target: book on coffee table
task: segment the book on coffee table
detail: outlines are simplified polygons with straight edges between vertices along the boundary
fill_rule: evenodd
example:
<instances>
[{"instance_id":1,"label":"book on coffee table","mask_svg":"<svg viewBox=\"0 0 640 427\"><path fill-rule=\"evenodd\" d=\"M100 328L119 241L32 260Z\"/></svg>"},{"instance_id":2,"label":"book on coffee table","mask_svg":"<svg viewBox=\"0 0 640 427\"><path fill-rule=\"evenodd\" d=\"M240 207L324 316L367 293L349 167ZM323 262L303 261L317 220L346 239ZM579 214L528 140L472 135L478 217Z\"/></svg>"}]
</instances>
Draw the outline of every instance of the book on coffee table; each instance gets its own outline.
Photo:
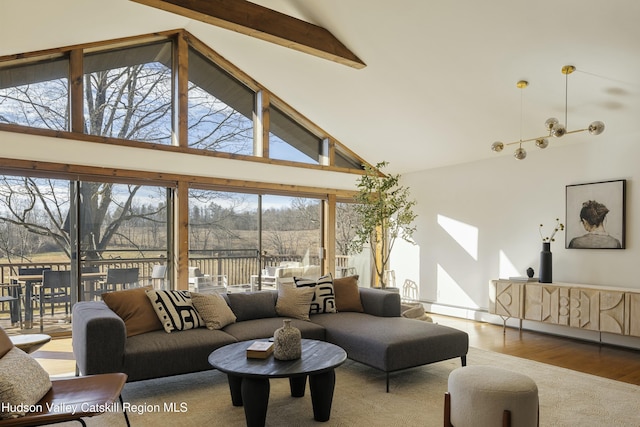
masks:
<instances>
[{"instance_id":1,"label":"book on coffee table","mask_svg":"<svg viewBox=\"0 0 640 427\"><path fill-rule=\"evenodd\" d=\"M247 358L251 358L264 359L273 353L273 342L265 341L255 341L247 348L246 353Z\"/></svg>"}]
</instances>

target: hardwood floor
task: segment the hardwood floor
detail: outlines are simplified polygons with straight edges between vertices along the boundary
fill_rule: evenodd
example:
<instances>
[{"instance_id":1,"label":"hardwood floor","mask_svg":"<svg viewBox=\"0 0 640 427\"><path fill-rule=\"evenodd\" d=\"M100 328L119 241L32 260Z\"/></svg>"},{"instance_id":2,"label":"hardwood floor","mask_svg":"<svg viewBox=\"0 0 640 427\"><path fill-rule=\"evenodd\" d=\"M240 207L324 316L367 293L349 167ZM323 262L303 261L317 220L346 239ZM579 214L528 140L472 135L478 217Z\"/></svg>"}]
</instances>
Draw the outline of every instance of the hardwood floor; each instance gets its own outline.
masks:
<instances>
[{"instance_id":1,"label":"hardwood floor","mask_svg":"<svg viewBox=\"0 0 640 427\"><path fill-rule=\"evenodd\" d=\"M462 330L469 334L470 345L477 348L498 352L541 362L603 377L633 384L640 385L640 351L621 347L606 345L530 331L507 328L504 334L502 326L487 323L431 314L434 322Z\"/></svg>"},{"instance_id":2,"label":"hardwood floor","mask_svg":"<svg viewBox=\"0 0 640 427\"><path fill-rule=\"evenodd\" d=\"M509 327L503 335L502 326L445 316L430 314L435 322L462 330L469 334L470 345L477 348L498 352L575 370L640 386L640 351L619 347L604 345L529 331L521 331ZM70 338L55 338L32 355L53 375L73 373L75 368Z\"/></svg>"}]
</instances>

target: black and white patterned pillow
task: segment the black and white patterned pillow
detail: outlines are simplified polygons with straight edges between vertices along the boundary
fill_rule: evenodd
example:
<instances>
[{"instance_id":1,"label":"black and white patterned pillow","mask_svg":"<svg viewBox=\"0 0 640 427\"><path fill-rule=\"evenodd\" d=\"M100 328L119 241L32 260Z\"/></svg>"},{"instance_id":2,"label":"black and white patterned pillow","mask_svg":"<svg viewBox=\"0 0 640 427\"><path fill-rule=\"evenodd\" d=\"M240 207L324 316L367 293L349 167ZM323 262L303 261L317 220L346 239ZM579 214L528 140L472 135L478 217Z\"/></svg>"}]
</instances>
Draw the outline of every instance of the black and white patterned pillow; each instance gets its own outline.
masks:
<instances>
[{"instance_id":1,"label":"black and white patterned pillow","mask_svg":"<svg viewBox=\"0 0 640 427\"><path fill-rule=\"evenodd\" d=\"M295 277L294 280L296 287L313 287L315 291L310 307L310 314L332 313L336 313L335 296L332 275L330 273L315 280Z\"/></svg>"},{"instance_id":2,"label":"black and white patterned pillow","mask_svg":"<svg viewBox=\"0 0 640 427\"><path fill-rule=\"evenodd\" d=\"M198 328L204 325L203 321L193 305L190 293L189 291L171 290L147 290L146 293L149 298L156 313L166 332L170 333L175 330L179 331Z\"/></svg>"}]
</instances>

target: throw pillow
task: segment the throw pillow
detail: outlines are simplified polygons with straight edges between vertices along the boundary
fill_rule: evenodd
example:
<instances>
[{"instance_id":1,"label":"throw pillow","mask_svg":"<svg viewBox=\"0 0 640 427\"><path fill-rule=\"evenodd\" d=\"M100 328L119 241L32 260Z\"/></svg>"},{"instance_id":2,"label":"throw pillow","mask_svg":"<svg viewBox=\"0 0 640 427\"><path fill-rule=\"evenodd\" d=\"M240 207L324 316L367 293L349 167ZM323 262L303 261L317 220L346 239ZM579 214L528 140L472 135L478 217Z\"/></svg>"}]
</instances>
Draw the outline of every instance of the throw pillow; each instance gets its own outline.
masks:
<instances>
[{"instance_id":1,"label":"throw pillow","mask_svg":"<svg viewBox=\"0 0 640 427\"><path fill-rule=\"evenodd\" d=\"M229 301L229 305L236 317L238 322L247 320L276 317L277 315L275 308L276 298L277 294L272 291L256 291L254 292L243 292L226 294L225 296Z\"/></svg>"},{"instance_id":2,"label":"throw pillow","mask_svg":"<svg viewBox=\"0 0 640 427\"><path fill-rule=\"evenodd\" d=\"M310 314L332 313L336 313L335 298L332 275L330 274L321 277L315 280L294 277L294 281L297 287L310 287L314 288L314 294L310 306Z\"/></svg>"},{"instance_id":3,"label":"throw pillow","mask_svg":"<svg viewBox=\"0 0 640 427\"><path fill-rule=\"evenodd\" d=\"M153 288L150 286L106 293L102 293L102 298L106 305L120 317L124 320L127 337L130 337L152 331L159 330L163 328L162 324L159 320L153 307L146 295L146 291Z\"/></svg>"},{"instance_id":4,"label":"throw pillow","mask_svg":"<svg viewBox=\"0 0 640 427\"><path fill-rule=\"evenodd\" d=\"M204 294L192 292L191 297L193 305L204 322L207 328L211 330L220 329L227 325L236 322L236 317L226 301L219 294Z\"/></svg>"},{"instance_id":5,"label":"throw pillow","mask_svg":"<svg viewBox=\"0 0 640 427\"><path fill-rule=\"evenodd\" d=\"M0 359L0 403L0 419L16 418L26 415L25 410L40 401L52 386L49 375L37 361L18 348L14 347Z\"/></svg>"},{"instance_id":6,"label":"throw pillow","mask_svg":"<svg viewBox=\"0 0 640 427\"><path fill-rule=\"evenodd\" d=\"M278 290L278 296L275 309L278 315L284 317L289 317L302 320L310 320L309 315L311 301L315 292L313 287L304 287L298 288L292 284L281 284Z\"/></svg>"},{"instance_id":7,"label":"throw pillow","mask_svg":"<svg viewBox=\"0 0 640 427\"><path fill-rule=\"evenodd\" d=\"M193 305L189 291L175 290L147 290L146 293L154 309L166 332L170 333L175 330L179 331L198 328L204 323Z\"/></svg>"},{"instance_id":8,"label":"throw pillow","mask_svg":"<svg viewBox=\"0 0 640 427\"><path fill-rule=\"evenodd\" d=\"M364 309L360 297L358 286L358 281L359 275L342 278L336 278L333 282L336 304L336 308L338 312L344 312L348 311L355 312L364 312Z\"/></svg>"}]
</instances>

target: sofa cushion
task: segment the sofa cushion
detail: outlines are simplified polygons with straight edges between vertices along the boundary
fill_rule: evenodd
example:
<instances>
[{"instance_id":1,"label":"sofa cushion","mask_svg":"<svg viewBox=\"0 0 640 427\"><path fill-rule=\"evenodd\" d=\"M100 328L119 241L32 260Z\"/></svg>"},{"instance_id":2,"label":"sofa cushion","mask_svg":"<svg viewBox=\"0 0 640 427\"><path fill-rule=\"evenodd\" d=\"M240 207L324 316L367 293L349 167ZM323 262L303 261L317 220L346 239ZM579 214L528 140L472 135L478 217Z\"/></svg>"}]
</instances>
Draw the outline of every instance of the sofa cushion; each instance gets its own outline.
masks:
<instances>
[{"instance_id":1,"label":"sofa cushion","mask_svg":"<svg viewBox=\"0 0 640 427\"><path fill-rule=\"evenodd\" d=\"M191 295L193 305L200 315L205 324L208 329L213 330L220 329L227 325L236 322L236 317L226 301L219 294L204 294L192 292Z\"/></svg>"},{"instance_id":2,"label":"sofa cushion","mask_svg":"<svg viewBox=\"0 0 640 427\"><path fill-rule=\"evenodd\" d=\"M283 318L279 317L257 319L233 323L223 328L222 330L234 337L239 341L243 341L259 339L264 339L273 337L275 330L283 326ZM290 324L300 330L302 338L321 340L325 340L325 331L324 327L311 322L297 319L293 319Z\"/></svg>"},{"instance_id":3,"label":"sofa cushion","mask_svg":"<svg viewBox=\"0 0 640 427\"><path fill-rule=\"evenodd\" d=\"M189 291L177 290L147 290L146 293L153 306L154 309L164 328L167 333L174 331L180 331L202 327L204 324L199 314L193 305Z\"/></svg>"},{"instance_id":4,"label":"sofa cushion","mask_svg":"<svg viewBox=\"0 0 640 427\"><path fill-rule=\"evenodd\" d=\"M278 291L278 296L276 304L276 313L280 316L303 320L309 320L310 307L312 298L313 298L316 290L312 287L297 287L292 284L280 284Z\"/></svg>"},{"instance_id":5,"label":"sofa cushion","mask_svg":"<svg viewBox=\"0 0 640 427\"><path fill-rule=\"evenodd\" d=\"M347 277L334 279L333 283L336 303L336 308L338 312L365 312L360 297L358 285L358 275L357 275Z\"/></svg>"},{"instance_id":6,"label":"sofa cushion","mask_svg":"<svg viewBox=\"0 0 640 427\"><path fill-rule=\"evenodd\" d=\"M48 392L52 385L48 374L37 361L18 348L14 347L0 359L0 403L0 419L14 418L24 416L26 413L23 409L37 403Z\"/></svg>"},{"instance_id":7,"label":"sofa cushion","mask_svg":"<svg viewBox=\"0 0 640 427\"><path fill-rule=\"evenodd\" d=\"M310 306L310 314L331 313L336 313L335 295L332 276L329 272L329 274L321 277L316 280L294 277L294 281L297 287L312 287L314 290L314 294Z\"/></svg>"},{"instance_id":8,"label":"sofa cushion","mask_svg":"<svg viewBox=\"0 0 640 427\"><path fill-rule=\"evenodd\" d=\"M208 362L208 357L211 352L223 346L237 341L234 337L220 330L210 330L206 328L197 328L168 334L161 330L135 336L127 339L125 345L124 354L120 370L128 374L128 382L213 369Z\"/></svg>"},{"instance_id":9,"label":"sofa cushion","mask_svg":"<svg viewBox=\"0 0 640 427\"><path fill-rule=\"evenodd\" d=\"M102 298L106 305L124 321L126 330L127 337L129 337L164 328L158 317L149 299L146 295L146 290L152 289L151 285L146 287L136 288L127 290L103 293Z\"/></svg>"},{"instance_id":10,"label":"sofa cushion","mask_svg":"<svg viewBox=\"0 0 640 427\"><path fill-rule=\"evenodd\" d=\"M236 317L237 322L254 319L274 317L277 317L275 306L277 295L276 291L255 291L257 292L234 293L224 295L229 302L229 305Z\"/></svg>"},{"instance_id":11,"label":"sofa cushion","mask_svg":"<svg viewBox=\"0 0 640 427\"><path fill-rule=\"evenodd\" d=\"M467 333L450 327L401 317L380 317L363 313L345 312L334 314L319 314L311 317L311 321L325 327L327 341L340 346L347 352L349 358L387 372L404 369L467 355L469 341Z\"/></svg>"}]
</instances>

